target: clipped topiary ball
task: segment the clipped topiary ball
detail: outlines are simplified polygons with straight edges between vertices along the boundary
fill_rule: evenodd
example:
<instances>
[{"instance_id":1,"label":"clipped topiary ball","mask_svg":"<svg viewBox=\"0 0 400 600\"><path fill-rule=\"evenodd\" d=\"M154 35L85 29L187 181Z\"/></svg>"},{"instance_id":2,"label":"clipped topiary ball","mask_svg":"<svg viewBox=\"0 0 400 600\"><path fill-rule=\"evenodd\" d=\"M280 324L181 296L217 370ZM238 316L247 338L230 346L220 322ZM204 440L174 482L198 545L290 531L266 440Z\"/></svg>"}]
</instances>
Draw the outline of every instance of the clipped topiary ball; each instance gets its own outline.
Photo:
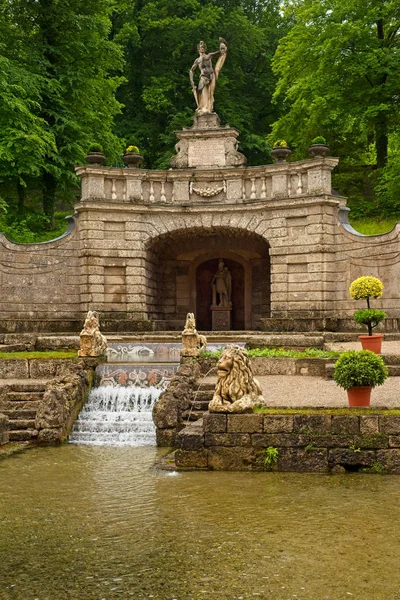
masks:
<instances>
[{"instance_id":1,"label":"clipped topiary ball","mask_svg":"<svg viewBox=\"0 0 400 600\"><path fill-rule=\"evenodd\" d=\"M354 387L365 386L377 386L382 385L388 376L388 370L382 358L369 350L362 350L360 351L351 351L345 352L340 356L335 365L333 376L334 381L341 387L347 390Z\"/></svg>"},{"instance_id":2,"label":"clipped topiary ball","mask_svg":"<svg viewBox=\"0 0 400 600\"><path fill-rule=\"evenodd\" d=\"M370 276L363 276L358 278L351 283L350 290L350 295L354 300L372 297L376 298L382 296L383 290L383 285L381 281L377 278Z\"/></svg>"}]
</instances>

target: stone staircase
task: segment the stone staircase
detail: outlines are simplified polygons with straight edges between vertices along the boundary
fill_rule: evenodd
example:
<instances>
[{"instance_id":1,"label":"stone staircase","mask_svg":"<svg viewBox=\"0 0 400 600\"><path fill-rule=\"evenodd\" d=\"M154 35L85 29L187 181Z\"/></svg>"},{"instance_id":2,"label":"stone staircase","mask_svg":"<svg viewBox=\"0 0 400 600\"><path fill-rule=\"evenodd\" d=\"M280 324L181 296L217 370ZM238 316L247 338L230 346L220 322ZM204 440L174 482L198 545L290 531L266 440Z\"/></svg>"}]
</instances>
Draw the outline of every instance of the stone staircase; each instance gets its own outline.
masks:
<instances>
[{"instance_id":1,"label":"stone staircase","mask_svg":"<svg viewBox=\"0 0 400 600\"><path fill-rule=\"evenodd\" d=\"M0 403L0 413L5 414L9 420L9 441L29 441L33 440L37 437L38 433L35 427L36 414L45 391L46 381L30 379L7 383L7 388Z\"/></svg>"},{"instance_id":2,"label":"stone staircase","mask_svg":"<svg viewBox=\"0 0 400 600\"><path fill-rule=\"evenodd\" d=\"M197 392L195 392L195 397L191 403L191 407L185 411L182 412L182 417L183 421L188 422L193 422L199 419L203 418L204 414L208 412L208 405L212 398L214 392L215 386L215 381L207 381L201 383Z\"/></svg>"}]
</instances>

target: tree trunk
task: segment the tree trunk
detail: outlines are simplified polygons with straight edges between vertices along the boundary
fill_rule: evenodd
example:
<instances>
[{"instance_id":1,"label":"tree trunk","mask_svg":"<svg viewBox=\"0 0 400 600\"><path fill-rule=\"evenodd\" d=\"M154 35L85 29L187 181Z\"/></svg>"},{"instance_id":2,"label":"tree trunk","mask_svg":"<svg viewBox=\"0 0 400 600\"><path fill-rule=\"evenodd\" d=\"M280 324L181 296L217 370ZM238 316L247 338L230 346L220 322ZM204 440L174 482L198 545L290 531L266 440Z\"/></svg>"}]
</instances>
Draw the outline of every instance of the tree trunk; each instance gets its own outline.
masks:
<instances>
[{"instance_id":1,"label":"tree trunk","mask_svg":"<svg viewBox=\"0 0 400 600\"><path fill-rule=\"evenodd\" d=\"M377 161L377 165L378 169L386 166L388 153L388 142L387 123L386 114L382 113L377 117L375 125L375 142Z\"/></svg>"},{"instance_id":2,"label":"tree trunk","mask_svg":"<svg viewBox=\"0 0 400 600\"><path fill-rule=\"evenodd\" d=\"M22 184L20 180L18 178L17 183L17 190L18 196L17 213L19 218L22 217L24 210L26 195L26 187Z\"/></svg>"},{"instance_id":3,"label":"tree trunk","mask_svg":"<svg viewBox=\"0 0 400 600\"><path fill-rule=\"evenodd\" d=\"M43 196L42 201L43 206L43 210L46 216L49 220L47 227L50 231L54 226L54 218L55 204L56 194L57 182L54 176L49 173L44 173L42 176Z\"/></svg>"}]
</instances>

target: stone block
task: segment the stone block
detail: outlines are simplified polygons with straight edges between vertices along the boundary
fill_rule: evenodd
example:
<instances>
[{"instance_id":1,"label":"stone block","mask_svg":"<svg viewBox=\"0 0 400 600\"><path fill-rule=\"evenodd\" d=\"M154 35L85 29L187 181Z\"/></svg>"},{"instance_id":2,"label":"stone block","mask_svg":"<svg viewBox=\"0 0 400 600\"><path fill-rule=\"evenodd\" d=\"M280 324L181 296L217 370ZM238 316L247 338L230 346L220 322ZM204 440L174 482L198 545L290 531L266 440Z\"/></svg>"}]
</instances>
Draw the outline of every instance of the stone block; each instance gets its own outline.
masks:
<instances>
[{"instance_id":1,"label":"stone block","mask_svg":"<svg viewBox=\"0 0 400 600\"><path fill-rule=\"evenodd\" d=\"M333 434L343 434L354 435L360 433L358 416L346 416L338 415L332 417L331 430Z\"/></svg>"},{"instance_id":2,"label":"stone block","mask_svg":"<svg viewBox=\"0 0 400 600\"><path fill-rule=\"evenodd\" d=\"M400 447L400 435L398 436L394 435L396 436L389 436L389 447L394 447L392 448Z\"/></svg>"},{"instance_id":3,"label":"stone block","mask_svg":"<svg viewBox=\"0 0 400 600\"><path fill-rule=\"evenodd\" d=\"M321 473L328 472L328 452L325 448L317 449L313 449L309 451L304 448L279 448L277 462L276 466L278 471L309 472L317 472Z\"/></svg>"},{"instance_id":4,"label":"stone block","mask_svg":"<svg viewBox=\"0 0 400 600\"><path fill-rule=\"evenodd\" d=\"M304 437L308 437L308 444L316 447L333 448L342 447L346 448L351 446L354 442L354 438L352 435L336 434L338 435L326 434L326 435L323 434L319 435L309 435Z\"/></svg>"},{"instance_id":5,"label":"stone block","mask_svg":"<svg viewBox=\"0 0 400 600\"><path fill-rule=\"evenodd\" d=\"M63 430L60 426L60 428L46 428L39 431L37 438L37 444L49 445L60 444L63 440Z\"/></svg>"},{"instance_id":6,"label":"stone block","mask_svg":"<svg viewBox=\"0 0 400 600\"><path fill-rule=\"evenodd\" d=\"M360 416L360 433L364 435L373 435L379 433L379 418L376 414L375 416Z\"/></svg>"},{"instance_id":7,"label":"stone block","mask_svg":"<svg viewBox=\"0 0 400 600\"><path fill-rule=\"evenodd\" d=\"M22 359L5 359L0 361L0 379L25 379L29 378L29 367L28 360Z\"/></svg>"},{"instance_id":8,"label":"stone block","mask_svg":"<svg viewBox=\"0 0 400 600\"><path fill-rule=\"evenodd\" d=\"M260 434L256 433L251 436L252 442L253 447L266 447L270 446L287 447L306 446L308 443L308 436L300 434L289 433L266 433Z\"/></svg>"},{"instance_id":9,"label":"stone block","mask_svg":"<svg viewBox=\"0 0 400 600\"><path fill-rule=\"evenodd\" d=\"M263 414L242 414L240 415L228 415L228 423L227 430L228 432L251 433L261 433L263 430Z\"/></svg>"},{"instance_id":10,"label":"stone block","mask_svg":"<svg viewBox=\"0 0 400 600\"><path fill-rule=\"evenodd\" d=\"M182 430L177 434L175 443L176 447L181 449L188 450L201 450L204 446L204 436L203 432L202 427L196 427L192 425L189 425Z\"/></svg>"},{"instance_id":11,"label":"stone block","mask_svg":"<svg viewBox=\"0 0 400 600\"><path fill-rule=\"evenodd\" d=\"M308 415L294 415L294 431L301 433L329 433L331 429L331 415L319 415L312 414Z\"/></svg>"},{"instance_id":12,"label":"stone block","mask_svg":"<svg viewBox=\"0 0 400 600\"><path fill-rule=\"evenodd\" d=\"M400 434L400 416L380 416L379 419L380 432L384 434Z\"/></svg>"},{"instance_id":13,"label":"stone block","mask_svg":"<svg viewBox=\"0 0 400 600\"><path fill-rule=\"evenodd\" d=\"M240 471L247 470L252 470L252 466L255 461L255 456L253 448L243 448L233 447L235 448L214 446L209 448L208 453L208 468L216 470L236 470Z\"/></svg>"},{"instance_id":14,"label":"stone block","mask_svg":"<svg viewBox=\"0 0 400 600\"><path fill-rule=\"evenodd\" d=\"M161 395L154 407L153 412L153 420L157 428L165 429L170 428L176 428L178 423L178 410L177 401L171 393L168 391Z\"/></svg>"},{"instance_id":15,"label":"stone block","mask_svg":"<svg viewBox=\"0 0 400 600\"><path fill-rule=\"evenodd\" d=\"M294 421L293 415L264 415L263 424L263 431L266 433L289 433L293 431Z\"/></svg>"},{"instance_id":16,"label":"stone block","mask_svg":"<svg viewBox=\"0 0 400 600\"><path fill-rule=\"evenodd\" d=\"M208 451L204 449L202 450L186 450L178 449L175 453L175 463L177 468L207 468L208 464Z\"/></svg>"},{"instance_id":17,"label":"stone block","mask_svg":"<svg viewBox=\"0 0 400 600\"><path fill-rule=\"evenodd\" d=\"M343 466L353 468L352 470L357 470L356 468L370 467L376 459L375 450L364 450L356 451L352 449L338 448L329 449L329 464L339 464Z\"/></svg>"},{"instance_id":18,"label":"stone block","mask_svg":"<svg viewBox=\"0 0 400 600\"><path fill-rule=\"evenodd\" d=\"M3 414L0 414L0 446L9 442L9 420L7 416Z\"/></svg>"},{"instance_id":19,"label":"stone block","mask_svg":"<svg viewBox=\"0 0 400 600\"><path fill-rule=\"evenodd\" d=\"M387 435L382 434L378 433L379 434L373 434L366 436L367 435L354 436L354 446L357 448L369 449L386 448L389 446L389 440Z\"/></svg>"},{"instance_id":20,"label":"stone block","mask_svg":"<svg viewBox=\"0 0 400 600\"><path fill-rule=\"evenodd\" d=\"M214 446L226 446L231 447L235 446L242 447L247 447L251 446L251 438L250 434L242 433L205 433L205 447Z\"/></svg>"},{"instance_id":21,"label":"stone block","mask_svg":"<svg viewBox=\"0 0 400 600\"><path fill-rule=\"evenodd\" d=\"M382 465L389 473L396 474L400 474L400 449L389 449L387 450L377 450L376 455L376 461Z\"/></svg>"},{"instance_id":22,"label":"stone block","mask_svg":"<svg viewBox=\"0 0 400 600\"><path fill-rule=\"evenodd\" d=\"M176 438L177 432L176 428L172 428L164 429L156 428L156 442L158 447L174 447Z\"/></svg>"}]
</instances>

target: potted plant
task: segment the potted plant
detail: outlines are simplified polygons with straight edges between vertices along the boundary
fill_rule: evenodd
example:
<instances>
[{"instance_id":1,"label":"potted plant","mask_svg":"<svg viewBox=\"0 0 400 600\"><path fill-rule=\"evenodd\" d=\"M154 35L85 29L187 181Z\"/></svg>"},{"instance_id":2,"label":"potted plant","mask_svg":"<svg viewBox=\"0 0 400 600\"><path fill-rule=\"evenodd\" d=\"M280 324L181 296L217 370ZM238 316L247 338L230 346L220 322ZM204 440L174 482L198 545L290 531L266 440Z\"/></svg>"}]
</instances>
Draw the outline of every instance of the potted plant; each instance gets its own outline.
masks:
<instances>
[{"instance_id":1,"label":"potted plant","mask_svg":"<svg viewBox=\"0 0 400 600\"><path fill-rule=\"evenodd\" d=\"M347 390L349 407L369 407L372 387L382 385L388 376L388 370L381 357L374 353L368 350L354 351L355 350L342 353L334 367L333 379L339 386Z\"/></svg>"},{"instance_id":2,"label":"potted plant","mask_svg":"<svg viewBox=\"0 0 400 600\"><path fill-rule=\"evenodd\" d=\"M311 145L308 149L309 155L314 158L320 158L324 157L328 155L330 150L326 140L323 136L317 136L312 140Z\"/></svg>"},{"instance_id":3,"label":"potted plant","mask_svg":"<svg viewBox=\"0 0 400 600\"><path fill-rule=\"evenodd\" d=\"M355 312L354 317L355 322L368 326L368 335L361 335L359 336L363 349L367 349L380 354L382 345L383 334L373 334L373 328L386 318L386 314L384 311L371 309L370 304L370 297L377 298L383 295L383 284L379 279L371 276L362 276L352 282L350 288L350 296L354 299L365 299L367 303L367 309L362 309Z\"/></svg>"},{"instance_id":4,"label":"potted plant","mask_svg":"<svg viewBox=\"0 0 400 600\"><path fill-rule=\"evenodd\" d=\"M143 162L143 158L140 154L138 146L131 145L126 148L125 154L123 156L123 160L126 166L130 168L137 168Z\"/></svg>"},{"instance_id":5,"label":"potted plant","mask_svg":"<svg viewBox=\"0 0 400 600\"><path fill-rule=\"evenodd\" d=\"M286 162L287 158L293 153L285 140L276 140L271 151L271 155L275 163Z\"/></svg>"},{"instance_id":6,"label":"potted plant","mask_svg":"<svg viewBox=\"0 0 400 600\"><path fill-rule=\"evenodd\" d=\"M101 166L106 163L106 158L103 152L103 147L99 144L91 144L88 150L88 154L86 156L86 162L94 166Z\"/></svg>"}]
</instances>

